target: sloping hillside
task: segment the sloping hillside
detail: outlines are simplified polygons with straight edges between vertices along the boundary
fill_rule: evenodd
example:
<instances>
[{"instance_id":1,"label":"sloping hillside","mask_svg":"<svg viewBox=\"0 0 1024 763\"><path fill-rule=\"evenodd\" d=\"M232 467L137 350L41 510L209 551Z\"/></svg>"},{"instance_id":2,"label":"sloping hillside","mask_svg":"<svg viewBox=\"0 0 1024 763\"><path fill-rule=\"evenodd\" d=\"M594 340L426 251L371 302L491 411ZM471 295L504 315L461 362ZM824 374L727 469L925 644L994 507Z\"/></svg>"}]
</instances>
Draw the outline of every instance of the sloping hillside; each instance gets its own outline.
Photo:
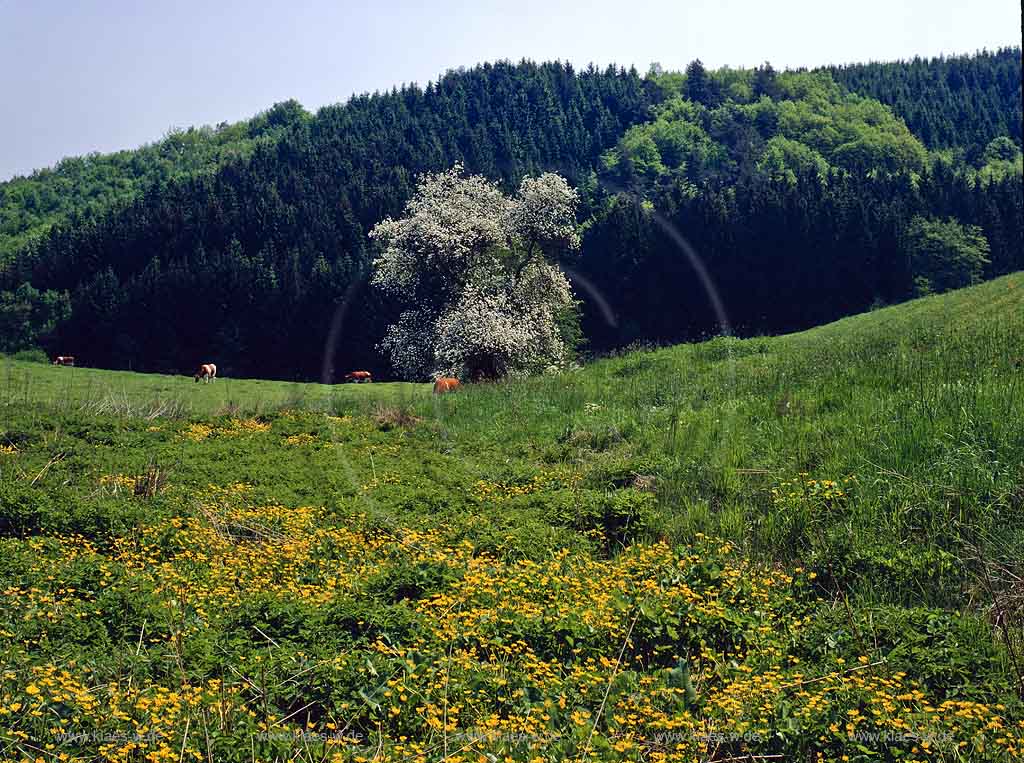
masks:
<instances>
[{"instance_id":1,"label":"sloping hillside","mask_svg":"<svg viewBox=\"0 0 1024 763\"><path fill-rule=\"evenodd\" d=\"M7 393L0 403L0 661L0 713L0 757L21 760L43 749L75 759L130 760L145 756L227 760L512 760L665 761L757 759L1016 761L1024 754L1020 566L1024 553L1024 273L862 315L796 335L744 340L727 338L607 359L568 374L471 388L441 397L368 385L338 389L251 383L226 396L227 379L209 385L91 370L77 387L73 370L6 363ZM186 415L184 402L214 395L224 401L217 414ZM287 388L290 401L267 400L267 391ZM68 379L54 395L53 373Z\"/></svg>"}]
</instances>

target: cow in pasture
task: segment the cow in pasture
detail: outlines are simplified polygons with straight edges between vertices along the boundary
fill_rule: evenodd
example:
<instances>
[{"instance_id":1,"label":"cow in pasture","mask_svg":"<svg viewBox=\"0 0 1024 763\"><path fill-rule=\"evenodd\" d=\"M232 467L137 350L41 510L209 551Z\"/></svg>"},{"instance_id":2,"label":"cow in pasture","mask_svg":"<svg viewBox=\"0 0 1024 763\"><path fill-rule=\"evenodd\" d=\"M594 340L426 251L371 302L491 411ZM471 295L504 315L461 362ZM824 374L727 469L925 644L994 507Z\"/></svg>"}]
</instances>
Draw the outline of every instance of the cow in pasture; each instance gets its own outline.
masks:
<instances>
[{"instance_id":1,"label":"cow in pasture","mask_svg":"<svg viewBox=\"0 0 1024 763\"><path fill-rule=\"evenodd\" d=\"M53 365L60 366L74 366L74 356L56 356L53 361Z\"/></svg>"},{"instance_id":2,"label":"cow in pasture","mask_svg":"<svg viewBox=\"0 0 1024 763\"><path fill-rule=\"evenodd\" d=\"M353 371L345 375L345 381L351 383L368 383L372 382L372 376L370 372L363 370L356 371Z\"/></svg>"},{"instance_id":3,"label":"cow in pasture","mask_svg":"<svg viewBox=\"0 0 1024 763\"><path fill-rule=\"evenodd\" d=\"M440 377L435 381L433 389L433 394L441 394L454 391L461 386L460 382L456 379L451 377Z\"/></svg>"},{"instance_id":4,"label":"cow in pasture","mask_svg":"<svg viewBox=\"0 0 1024 763\"><path fill-rule=\"evenodd\" d=\"M216 365L212 363L207 363L199 366L194 376L195 382L198 382L202 377L206 383L216 379L217 369Z\"/></svg>"}]
</instances>

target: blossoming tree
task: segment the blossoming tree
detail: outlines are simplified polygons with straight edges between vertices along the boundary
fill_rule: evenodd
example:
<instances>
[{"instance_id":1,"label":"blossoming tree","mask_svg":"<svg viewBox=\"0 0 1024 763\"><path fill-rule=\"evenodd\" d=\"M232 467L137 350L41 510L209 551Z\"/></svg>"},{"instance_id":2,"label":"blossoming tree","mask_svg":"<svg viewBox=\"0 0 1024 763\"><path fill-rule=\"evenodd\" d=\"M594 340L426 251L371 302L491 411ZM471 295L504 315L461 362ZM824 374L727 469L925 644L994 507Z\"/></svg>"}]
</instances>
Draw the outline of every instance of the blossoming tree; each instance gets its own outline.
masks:
<instances>
[{"instance_id":1,"label":"blossoming tree","mask_svg":"<svg viewBox=\"0 0 1024 763\"><path fill-rule=\"evenodd\" d=\"M567 279L555 263L558 257L579 251L580 240L576 224L577 193L559 175L550 173L523 180L516 197L506 197L497 186L481 176L465 176L459 164L450 170L423 176L401 219L384 219L370 233L382 252L374 263L373 283L400 298L408 306L387 332L381 344L398 372L409 378L448 376L469 379L527 374L570 361L578 336L577 302Z\"/></svg>"}]
</instances>

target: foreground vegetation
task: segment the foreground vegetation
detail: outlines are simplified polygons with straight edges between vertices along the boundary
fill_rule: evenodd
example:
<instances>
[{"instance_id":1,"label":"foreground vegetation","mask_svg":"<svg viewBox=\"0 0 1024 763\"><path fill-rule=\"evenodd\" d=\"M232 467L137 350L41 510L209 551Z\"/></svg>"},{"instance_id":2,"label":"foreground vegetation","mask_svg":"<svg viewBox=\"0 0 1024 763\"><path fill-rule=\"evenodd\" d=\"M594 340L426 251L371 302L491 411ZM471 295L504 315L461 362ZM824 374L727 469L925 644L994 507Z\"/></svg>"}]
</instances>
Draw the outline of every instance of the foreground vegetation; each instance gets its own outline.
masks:
<instances>
[{"instance_id":1,"label":"foreground vegetation","mask_svg":"<svg viewBox=\"0 0 1024 763\"><path fill-rule=\"evenodd\" d=\"M0 758L15 760L450 760L835 760L1015 761L1024 755L1021 613L1024 530L1024 274L859 316L801 334L741 341L730 338L606 359L576 372L469 389L436 399L420 385L324 387L221 380L214 384L10 362L0 426Z\"/></svg>"}]
</instances>

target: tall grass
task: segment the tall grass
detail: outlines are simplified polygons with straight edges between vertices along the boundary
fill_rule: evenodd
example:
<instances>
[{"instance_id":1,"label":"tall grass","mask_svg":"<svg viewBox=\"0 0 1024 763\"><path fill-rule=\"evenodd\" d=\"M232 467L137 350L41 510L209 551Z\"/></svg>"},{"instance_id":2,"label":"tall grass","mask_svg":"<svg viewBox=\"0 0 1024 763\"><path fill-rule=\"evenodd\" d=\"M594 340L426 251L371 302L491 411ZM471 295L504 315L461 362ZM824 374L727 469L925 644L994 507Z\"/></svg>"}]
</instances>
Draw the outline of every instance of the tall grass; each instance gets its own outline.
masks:
<instances>
[{"instance_id":1,"label":"tall grass","mask_svg":"<svg viewBox=\"0 0 1024 763\"><path fill-rule=\"evenodd\" d=\"M1024 524L1024 510L1016 499L1024 484L1024 279L1018 274L978 287L880 310L795 335L747 340L722 337L705 343L636 353L601 361L575 373L477 387L421 405L420 412L438 418L450 442L548 461L586 464L615 463L639 473L657 472L659 512L648 533L674 542L687 540L699 532L724 536L758 556L816 565L843 585L880 600L923 600L951 605L963 601L963 581L970 577L965 549L982 537L1005 539L1024 558L1017 528ZM849 480L846 499L832 507L807 501L773 501L772 488L803 475L806 480Z\"/></svg>"}]
</instances>

